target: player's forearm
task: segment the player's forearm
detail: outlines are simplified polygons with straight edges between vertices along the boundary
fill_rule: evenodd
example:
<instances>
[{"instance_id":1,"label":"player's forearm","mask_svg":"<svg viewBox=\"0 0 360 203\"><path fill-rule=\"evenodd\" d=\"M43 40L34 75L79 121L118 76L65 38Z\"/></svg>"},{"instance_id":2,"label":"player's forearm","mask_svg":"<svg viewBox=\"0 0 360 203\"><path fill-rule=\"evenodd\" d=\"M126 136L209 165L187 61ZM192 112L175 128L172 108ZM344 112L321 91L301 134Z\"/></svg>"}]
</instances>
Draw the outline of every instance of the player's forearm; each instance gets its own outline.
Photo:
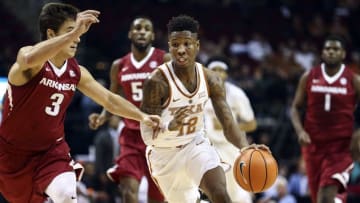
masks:
<instances>
[{"instance_id":1,"label":"player's forearm","mask_svg":"<svg viewBox=\"0 0 360 203\"><path fill-rule=\"evenodd\" d=\"M299 111L296 107L292 107L291 110L291 120L294 128L297 134L298 134L302 131L304 130L300 117L300 115Z\"/></svg>"},{"instance_id":2,"label":"player's forearm","mask_svg":"<svg viewBox=\"0 0 360 203\"><path fill-rule=\"evenodd\" d=\"M111 96L109 100L110 100L109 104L105 106L105 109L111 113L116 115L134 120L139 121L139 122L143 120L145 116L145 113L144 113L138 108L130 102L120 96L116 95L112 95L114 96Z\"/></svg>"},{"instance_id":3,"label":"player's forearm","mask_svg":"<svg viewBox=\"0 0 360 203\"><path fill-rule=\"evenodd\" d=\"M78 37L77 33L69 32L69 33L46 40L39 43L33 46L32 48L21 53L18 59L20 63L21 63L26 67L33 67L38 65L42 65L45 61L50 59L56 56L59 52L60 51L67 46L71 46L69 45Z\"/></svg>"},{"instance_id":4,"label":"player's forearm","mask_svg":"<svg viewBox=\"0 0 360 203\"><path fill-rule=\"evenodd\" d=\"M240 149L249 145L246 137L246 133L244 131L238 130L240 129L233 127L235 128L223 128L228 130L224 130L224 134L227 140L235 146Z\"/></svg>"}]
</instances>

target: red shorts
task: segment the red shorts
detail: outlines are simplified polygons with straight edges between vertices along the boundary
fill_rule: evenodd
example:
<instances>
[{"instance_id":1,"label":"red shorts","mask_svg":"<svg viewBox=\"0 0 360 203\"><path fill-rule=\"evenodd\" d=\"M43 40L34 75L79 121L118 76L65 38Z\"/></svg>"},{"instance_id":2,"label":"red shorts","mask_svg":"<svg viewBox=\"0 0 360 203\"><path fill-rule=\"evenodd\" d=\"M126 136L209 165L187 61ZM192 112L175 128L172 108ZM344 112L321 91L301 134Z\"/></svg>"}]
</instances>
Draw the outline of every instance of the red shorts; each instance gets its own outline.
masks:
<instances>
[{"instance_id":1,"label":"red shorts","mask_svg":"<svg viewBox=\"0 0 360 203\"><path fill-rule=\"evenodd\" d=\"M120 137L120 154L116 161L116 165L108 170L108 174L111 179L118 184L120 179L123 177L130 177L134 178L140 182L142 177L146 176L148 183L148 195L151 199L160 201L164 200L163 196L154 182L149 172L145 155L146 147L142 139L140 134L140 130L132 130L125 127L122 129Z\"/></svg>"},{"instance_id":2,"label":"red shorts","mask_svg":"<svg viewBox=\"0 0 360 203\"><path fill-rule=\"evenodd\" d=\"M7 200L12 203L25 203L29 202L34 203L43 203L47 197L44 192L54 177L64 172L70 171L74 171L74 170L70 163L72 160L69 154L69 148L66 142L63 140L55 144L46 151L29 153L31 152L21 152L15 149L7 149L2 145L5 143L0 143L0 191Z\"/></svg>"},{"instance_id":3,"label":"red shorts","mask_svg":"<svg viewBox=\"0 0 360 203\"><path fill-rule=\"evenodd\" d=\"M319 188L329 185L337 185L339 189L337 197L341 199L345 202L346 198L345 190L349 179L351 170L353 165L353 161L350 153L349 148L344 146L343 151L331 152L328 146L322 146L320 150L316 150L316 147L312 146L302 148L302 153L304 157L309 184L312 201L316 203L316 199ZM324 149L328 149L328 152L324 153Z\"/></svg>"}]
</instances>

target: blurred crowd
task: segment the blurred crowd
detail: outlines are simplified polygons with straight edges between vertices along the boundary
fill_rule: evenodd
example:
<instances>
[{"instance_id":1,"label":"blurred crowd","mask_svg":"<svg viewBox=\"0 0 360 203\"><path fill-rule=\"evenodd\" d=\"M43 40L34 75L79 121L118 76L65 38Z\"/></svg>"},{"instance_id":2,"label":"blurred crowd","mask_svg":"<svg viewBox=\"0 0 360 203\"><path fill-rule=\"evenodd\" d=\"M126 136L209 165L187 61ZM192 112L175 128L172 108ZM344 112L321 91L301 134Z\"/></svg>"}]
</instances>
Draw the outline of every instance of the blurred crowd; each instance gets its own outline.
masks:
<instances>
[{"instance_id":1,"label":"blurred crowd","mask_svg":"<svg viewBox=\"0 0 360 203\"><path fill-rule=\"evenodd\" d=\"M291 0L186 0L181 1L169 0L156 0L146 1L136 0L92 2L92 1L79 0L71 3L83 9L93 8L102 11L101 23L95 26L83 39L78 57L79 63L91 68L90 72L108 88L110 62L130 51L127 37L128 25L135 16L148 16L155 22L156 36L154 46L167 50L166 25L171 16L181 13L192 15L198 19L201 26L199 62L205 63L212 55L224 55L231 61L229 73L232 82L242 88L250 98L258 123L258 130L247 135L252 142L268 144L279 162L281 176L285 178L286 182L280 180L279 186L286 184L288 192L296 196L299 202L305 201L308 194L306 186L306 175L304 171L300 154L300 149L289 118L289 109L299 77L304 72L320 62L320 51L323 40L328 34L340 34L347 40L347 55L346 64L358 73L360 69L360 27L356 24L360 19L360 0L323 0L317 1L305 0L301 1ZM72 149L72 153L85 163L95 162L94 144L100 131L91 131L88 127L88 115L92 112L99 112L101 108L78 92L69 110L65 124L68 141ZM10 63L16 56L15 50L24 45L37 41L37 34L26 30L26 22L17 18L4 4L0 3L0 16L2 20L0 36L0 76L6 76ZM353 173L350 190L355 194L360 192L359 180L360 172L358 164ZM84 182L89 186L95 184L91 177L98 173L89 163ZM107 195L102 193L96 193L100 198ZM106 181L100 176L97 181ZM266 197L259 201L267 202Z\"/></svg>"}]
</instances>

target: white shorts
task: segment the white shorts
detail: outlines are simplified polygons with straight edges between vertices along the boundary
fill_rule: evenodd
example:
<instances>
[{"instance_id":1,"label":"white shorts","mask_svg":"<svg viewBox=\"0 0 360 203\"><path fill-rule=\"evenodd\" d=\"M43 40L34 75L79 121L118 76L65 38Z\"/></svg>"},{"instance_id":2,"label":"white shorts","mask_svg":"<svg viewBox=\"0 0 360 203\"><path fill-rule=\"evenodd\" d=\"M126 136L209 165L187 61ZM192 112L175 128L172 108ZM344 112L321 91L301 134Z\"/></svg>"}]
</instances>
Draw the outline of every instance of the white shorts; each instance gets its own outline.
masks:
<instances>
[{"instance_id":1,"label":"white shorts","mask_svg":"<svg viewBox=\"0 0 360 203\"><path fill-rule=\"evenodd\" d=\"M209 170L215 168L220 165L220 160L218 155L214 148L211 146L209 140L200 135L195 137L193 141L181 147L158 148L156 147L148 146L146 155L150 171L155 181L159 186L166 199L169 203L195 203L199 196L198 189L203 175Z\"/></svg>"}]
</instances>

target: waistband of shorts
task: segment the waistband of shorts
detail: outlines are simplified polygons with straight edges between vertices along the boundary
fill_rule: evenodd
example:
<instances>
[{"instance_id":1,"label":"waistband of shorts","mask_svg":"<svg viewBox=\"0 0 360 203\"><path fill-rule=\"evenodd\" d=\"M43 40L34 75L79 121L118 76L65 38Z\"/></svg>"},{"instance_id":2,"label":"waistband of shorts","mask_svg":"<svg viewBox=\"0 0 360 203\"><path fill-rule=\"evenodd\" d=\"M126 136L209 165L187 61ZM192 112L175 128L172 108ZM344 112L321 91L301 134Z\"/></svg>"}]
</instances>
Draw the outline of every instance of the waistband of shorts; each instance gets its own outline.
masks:
<instances>
[{"instance_id":1,"label":"waistband of shorts","mask_svg":"<svg viewBox=\"0 0 360 203\"><path fill-rule=\"evenodd\" d=\"M190 141L189 143L188 143L181 145L173 146L169 147L165 147L161 146L151 145L153 148L160 149L182 149L191 143Z\"/></svg>"}]
</instances>

